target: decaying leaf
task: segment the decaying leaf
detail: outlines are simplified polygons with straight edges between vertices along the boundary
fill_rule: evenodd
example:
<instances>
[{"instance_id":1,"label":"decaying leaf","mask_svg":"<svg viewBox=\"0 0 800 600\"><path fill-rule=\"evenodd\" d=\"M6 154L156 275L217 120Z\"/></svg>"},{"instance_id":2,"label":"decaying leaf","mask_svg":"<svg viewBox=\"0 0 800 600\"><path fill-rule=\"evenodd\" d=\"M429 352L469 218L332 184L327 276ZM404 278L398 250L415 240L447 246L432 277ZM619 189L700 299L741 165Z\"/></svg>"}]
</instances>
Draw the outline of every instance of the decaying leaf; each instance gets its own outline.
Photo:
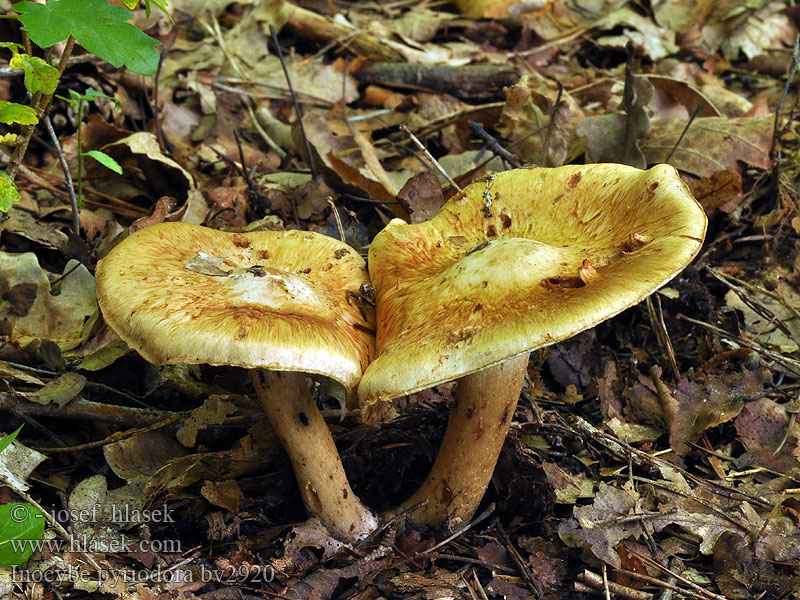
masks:
<instances>
[{"instance_id":1,"label":"decaying leaf","mask_svg":"<svg viewBox=\"0 0 800 600\"><path fill-rule=\"evenodd\" d=\"M800 464L800 421L790 418L785 406L779 404L768 398L762 398L753 402L748 402L735 422L737 432L742 443L753 455L757 465L787 473L796 472Z\"/></svg>"},{"instance_id":2,"label":"decaying leaf","mask_svg":"<svg viewBox=\"0 0 800 600\"><path fill-rule=\"evenodd\" d=\"M202 406L192 411L190 415L182 424L176 434L177 439L186 447L190 448L195 445L197 434L200 428L208 424L219 424L223 422L226 416L236 411L236 405L230 402L225 401L223 397L212 395L205 400Z\"/></svg>"},{"instance_id":3,"label":"decaying leaf","mask_svg":"<svg viewBox=\"0 0 800 600\"><path fill-rule=\"evenodd\" d=\"M186 450L170 436L160 432L155 431L139 434L103 447L105 459L112 471L119 477L130 482L143 481L152 476L169 461L186 455Z\"/></svg>"},{"instance_id":4,"label":"decaying leaf","mask_svg":"<svg viewBox=\"0 0 800 600\"><path fill-rule=\"evenodd\" d=\"M14 490L26 491L30 486L25 482L34 469L48 457L28 447L15 440L0 453L0 480ZM6 433L0 432L0 438L5 437Z\"/></svg>"},{"instance_id":5,"label":"decaying leaf","mask_svg":"<svg viewBox=\"0 0 800 600\"><path fill-rule=\"evenodd\" d=\"M40 389L34 392L27 392L17 391L18 394L30 401L45 405L53 403L59 406L63 406L77 396L83 389L87 382L87 378L78 373L72 372L68 372L50 381Z\"/></svg>"},{"instance_id":6,"label":"decaying leaf","mask_svg":"<svg viewBox=\"0 0 800 600\"><path fill-rule=\"evenodd\" d=\"M316 155L314 159L318 164L323 164L329 176L346 188L354 189L360 195L379 200L393 200L396 193L400 188L383 169L371 150L366 156L364 152L366 140L362 138L361 144L352 136L334 134L323 116L316 112L310 112L303 117L304 127L310 143ZM403 176L403 183L407 177Z\"/></svg>"},{"instance_id":7,"label":"decaying leaf","mask_svg":"<svg viewBox=\"0 0 800 600\"><path fill-rule=\"evenodd\" d=\"M727 169L741 171L740 162L763 169L770 168L769 150L772 140L772 118L758 117L731 118L727 117L706 117L694 119L680 143L678 141L687 124L687 120L654 121L650 135L642 141L641 146L648 164L664 162L671 153L670 163L678 169L702 177L709 177L716 171Z\"/></svg>"},{"instance_id":8,"label":"decaying leaf","mask_svg":"<svg viewBox=\"0 0 800 600\"><path fill-rule=\"evenodd\" d=\"M498 130L501 134L513 147L514 153L527 163L545 166L561 166L566 158L572 123L571 112L568 102L562 98L556 110L556 96L548 97L534 90L526 74L516 84L506 89L506 100L500 119Z\"/></svg>"},{"instance_id":9,"label":"decaying leaf","mask_svg":"<svg viewBox=\"0 0 800 600\"><path fill-rule=\"evenodd\" d=\"M575 504L578 498L588 498L592 497L594 490L594 485L592 481L583 474L573 475L566 472L553 462L544 462L542 466L548 481L555 493L555 502L562 504Z\"/></svg>"},{"instance_id":10,"label":"decaying leaf","mask_svg":"<svg viewBox=\"0 0 800 600\"><path fill-rule=\"evenodd\" d=\"M409 216L411 223L419 223L427 220L436 214L445 201L439 181L435 176L428 171L423 171L411 177L397 194L397 199Z\"/></svg>"},{"instance_id":11,"label":"decaying leaf","mask_svg":"<svg viewBox=\"0 0 800 600\"><path fill-rule=\"evenodd\" d=\"M226 509L235 513L239 511L240 504L244 499L244 495L235 480L230 479L219 482L206 481L201 490L201 495L212 504Z\"/></svg>"},{"instance_id":12,"label":"decaying leaf","mask_svg":"<svg viewBox=\"0 0 800 600\"><path fill-rule=\"evenodd\" d=\"M632 76L630 89L626 89L623 101L618 110L629 111L588 117L577 126L575 134L587 138L586 151L589 162L612 162L625 164L644 169L648 163L638 143L650 133L651 126L649 117L645 108L653 98L653 87L644 76Z\"/></svg>"},{"instance_id":13,"label":"decaying leaf","mask_svg":"<svg viewBox=\"0 0 800 600\"><path fill-rule=\"evenodd\" d=\"M701 204L706 212L710 214L741 194L742 183L741 176L738 172L728 169L713 172L709 177L704 177L698 180L691 180L687 183L694 196Z\"/></svg>"},{"instance_id":14,"label":"decaying leaf","mask_svg":"<svg viewBox=\"0 0 800 600\"><path fill-rule=\"evenodd\" d=\"M746 296L745 299L750 300L750 305L732 289L725 296L726 305L741 311L744 316L744 327L746 332L754 337L761 344L787 354L794 352L800 347L800 317L796 311L800 304L800 295L790 285L780 284L778 297L762 294L750 294L758 304L752 304L752 300ZM780 277L776 277L776 281L781 281Z\"/></svg>"},{"instance_id":15,"label":"decaying leaf","mask_svg":"<svg viewBox=\"0 0 800 600\"><path fill-rule=\"evenodd\" d=\"M39 265L36 255L32 253L14 254L0 252L0 317L4 335L18 347L23 348L35 340L50 340L63 350L73 349L86 340L94 325L98 315L94 278L85 267L77 261L69 261L55 290L51 285L49 276Z\"/></svg>"}]
</instances>

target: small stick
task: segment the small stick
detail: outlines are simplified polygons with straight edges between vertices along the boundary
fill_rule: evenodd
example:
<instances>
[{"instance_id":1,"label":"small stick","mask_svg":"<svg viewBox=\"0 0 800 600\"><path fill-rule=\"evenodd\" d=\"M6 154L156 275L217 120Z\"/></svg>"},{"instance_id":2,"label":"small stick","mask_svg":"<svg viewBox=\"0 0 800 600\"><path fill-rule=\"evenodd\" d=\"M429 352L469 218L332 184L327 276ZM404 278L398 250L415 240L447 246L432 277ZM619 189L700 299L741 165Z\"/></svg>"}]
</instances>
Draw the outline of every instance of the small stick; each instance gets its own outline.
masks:
<instances>
[{"instance_id":1,"label":"small stick","mask_svg":"<svg viewBox=\"0 0 800 600\"><path fill-rule=\"evenodd\" d=\"M78 202L75 193L72 177L61 146L53 127L49 115L45 115L43 120L54 147L65 177L68 192L72 209L72 230L76 236L80 236L80 219Z\"/></svg>"},{"instance_id":2,"label":"small stick","mask_svg":"<svg viewBox=\"0 0 800 600\"><path fill-rule=\"evenodd\" d=\"M495 137L488 133L482 125L475 121L469 120L468 125L473 132L482 139L485 145L484 148L488 147L493 152L505 160L516 166L520 166L520 161L518 157L504 148Z\"/></svg>"},{"instance_id":3,"label":"small stick","mask_svg":"<svg viewBox=\"0 0 800 600\"><path fill-rule=\"evenodd\" d=\"M370 204L400 204L400 202L396 200L377 200L358 196L346 193L341 195L346 199L352 200L358 202Z\"/></svg>"},{"instance_id":4,"label":"small stick","mask_svg":"<svg viewBox=\"0 0 800 600\"><path fill-rule=\"evenodd\" d=\"M316 182L319 178L312 152L310 143L305 130L303 122L303 117L289 74L278 40L274 26L270 24L270 34L285 76L295 111L298 119L298 123L301 132L308 157L309 165L312 175L312 179Z\"/></svg>"},{"instance_id":5,"label":"small stick","mask_svg":"<svg viewBox=\"0 0 800 600\"><path fill-rule=\"evenodd\" d=\"M525 562L515 547L507 536L502 526L497 522L494 527L500 538L519 570L523 575L532 591L536 594L537 598L542 599L543 595L543 591L538 581L533 575Z\"/></svg>"},{"instance_id":6,"label":"small stick","mask_svg":"<svg viewBox=\"0 0 800 600\"><path fill-rule=\"evenodd\" d=\"M652 594L638 590L610 581L606 581L608 590L617 595L630 600L652 600L653 596ZM593 572L585 569L578 577L578 580L594 591L603 589L604 579L600 576Z\"/></svg>"},{"instance_id":7,"label":"small stick","mask_svg":"<svg viewBox=\"0 0 800 600\"><path fill-rule=\"evenodd\" d=\"M21 403L10 394L0 392L0 411L16 411L21 415L39 416L95 421L130 427L148 426L165 418L175 413L153 409L144 409L99 403L86 400L80 397L75 398L66 405L62 407L52 404L43 405L32 402Z\"/></svg>"},{"instance_id":8,"label":"small stick","mask_svg":"<svg viewBox=\"0 0 800 600\"><path fill-rule=\"evenodd\" d=\"M426 555L442 547L463 534L475 525L487 518L495 509L495 503L491 503L483 513L462 527L450 536L432 547L420 553L420 555Z\"/></svg>"},{"instance_id":9,"label":"small stick","mask_svg":"<svg viewBox=\"0 0 800 600\"><path fill-rule=\"evenodd\" d=\"M379 536L384 531L394 523L408 515L411 514L420 508L428 504L429 500L426 499L409 507L405 510L395 515L374 531L359 544L359 546L367 546Z\"/></svg>"},{"instance_id":10,"label":"small stick","mask_svg":"<svg viewBox=\"0 0 800 600\"><path fill-rule=\"evenodd\" d=\"M326 198L327 203L331 206L333 214L338 231L341 242L346 242L341 220L336 206L331 195Z\"/></svg>"},{"instance_id":11,"label":"small stick","mask_svg":"<svg viewBox=\"0 0 800 600\"><path fill-rule=\"evenodd\" d=\"M445 178L456 191L461 192L462 188L458 185L428 151L412 132L409 130L405 124L401 124L399 127L401 131L408 135L418 148L423 152L426 157Z\"/></svg>"},{"instance_id":12,"label":"small stick","mask_svg":"<svg viewBox=\"0 0 800 600\"><path fill-rule=\"evenodd\" d=\"M769 155L774 160L780 121L780 117L785 100L794 77L800 64L800 34L797 34L795 40L792 53L792 60L786 83L783 90L782 95L775 113L775 117L773 129L772 143Z\"/></svg>"},{"instance_id":13,"label":"small stick","mask_svg":"<svg viewBox=\"0 0 800 600\"><path fill-rule=\"evenodd\" d=\"M691 581L665 567L658 562L647 556L633 550L629 552L644 562L649 565L668 575L673 577L678 581L692 588L698 595L703 596L712 600L728 600L723 596L718 595L703 588Z\"/></svg>"},{"instance_id":14,"label":"small stick","mask_svg":"<svg viewBox=\"0 0 800 600\"><path fill-rule=\"evenodd\" d=\"M155 76L153 90L153 97L151 105L154 115L154 119L156 127L157 140L162 151L169 154L173 152L173 145L163 132L163 125L160 118L159 93L159 88L160 74L162 70L162 65L167 53L167 48L162 43L157 70Z\"/></svg>"},{"instance_id":15,"label":"small stick","mask_svg":"<svg viewBox=\"0 0 800 600\"><path fill-rule=\"evenodd\" d=\"M693 121L697 116L702 106L698 103L683 130L664 162L664 163L668 163L676 150L681 143L685 135L688 131Z\"/></svg>"},{"instance_id":16,"label":"small stick","mask_svg":"<svg viewBox=\"0 0 800 600\"><path fill-rule=\"evenodd\" d=\"M557 96L549 122L546 129L545 139L542 146L539 163L540 165L547 166L545 163L550 144L552 131L555 123L557 113L562 103L563 87L562 83L558 81L558 91Z\"/></svg>"}]
</instances>

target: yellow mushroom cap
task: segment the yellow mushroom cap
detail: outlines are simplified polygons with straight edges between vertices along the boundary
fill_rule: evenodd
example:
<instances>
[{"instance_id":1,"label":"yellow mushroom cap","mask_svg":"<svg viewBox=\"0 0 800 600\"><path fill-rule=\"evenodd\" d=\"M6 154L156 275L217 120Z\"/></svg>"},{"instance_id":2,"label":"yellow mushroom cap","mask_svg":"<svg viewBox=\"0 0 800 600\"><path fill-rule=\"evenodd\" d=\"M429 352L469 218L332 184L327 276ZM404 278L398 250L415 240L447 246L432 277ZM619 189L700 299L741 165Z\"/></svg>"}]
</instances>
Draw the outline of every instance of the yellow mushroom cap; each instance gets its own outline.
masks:
<instances>
[{"instance_id":1,"label":"yellow mushroom cap","mask_svg":"<svg viewBox=\"0 0 800 600\"><path fill-rule=\"evenodd\" d=\"M355 388L374 351L374 315L370 306L364 306L365 318L355 297L368 279L365 263L354 249L328 236L305 231L228 233L185 223L162 223L139 230L115 247L98 265L96 273L98 301L106 321L116 333L147 360L154 363L201 363L319 374L341 382L349 391Z\"/></svg>"},{"instance_id":2,"label":"yellow mushroom cap","mask_svg":"<svg viewBox=\"0 0 800 600\"><path fill-rule=\"evenodd\" d=\"M446 203L433 219L412 226L396 218L371 243L368 264L377 299L377 355L363 376L357 392L367 421L380 417L383 408L377 403L443 383L570 337L601 322L644 299L685 268L701 248L707 223L705 214L672 167L663 164L645 171L617 164L518 169L496 174L470 185Z\"/></svg>"}]
</instances>

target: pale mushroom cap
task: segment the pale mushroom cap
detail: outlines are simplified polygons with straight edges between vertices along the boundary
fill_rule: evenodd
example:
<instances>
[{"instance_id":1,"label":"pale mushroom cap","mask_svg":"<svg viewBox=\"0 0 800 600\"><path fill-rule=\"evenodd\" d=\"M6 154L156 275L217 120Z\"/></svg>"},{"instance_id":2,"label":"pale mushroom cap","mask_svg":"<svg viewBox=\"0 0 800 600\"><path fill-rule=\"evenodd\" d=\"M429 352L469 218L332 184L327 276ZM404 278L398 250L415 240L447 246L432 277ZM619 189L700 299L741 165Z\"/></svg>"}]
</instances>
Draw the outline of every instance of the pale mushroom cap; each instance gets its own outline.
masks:
<instances>
[{"instance_id":1,"label":"pale mushroom cap","mask_svg":"<svg viewBox=\"0 0 800 600\"><path fill-rule=\"evenodd\" d=\"M618 164L520 169L499 173L472 184L446 203L433 219L412 226L396 218L374 239L369 252L369 270L377 296L377 354L359 384L359 398L369 421L382 411L373 404L453 380L526 352L558 342L595 325L637 303L668 282L692 260L701 247L706 227L706 215L672 167L663 164L644 171Z\"/></svg>"},{"instance_id":2,"label":"pale mushroom cap","mask_svg":"<svg viewBox=\"0 0 800 600\"><path fill-rule=\"evenodd\" d=\"M144 228L124 240L99 263L96 272L98 301L109 326L148 361L155 363L199 363L302 372L327 376L342 383L349 391L355 388L374 351L374 313L366 304L366 321L354 296L368 279L365 263L354 249L328 236L304 231L273 232L269 231L233 234L184 223L163 223Z\"/></svg>"}]
</instances>

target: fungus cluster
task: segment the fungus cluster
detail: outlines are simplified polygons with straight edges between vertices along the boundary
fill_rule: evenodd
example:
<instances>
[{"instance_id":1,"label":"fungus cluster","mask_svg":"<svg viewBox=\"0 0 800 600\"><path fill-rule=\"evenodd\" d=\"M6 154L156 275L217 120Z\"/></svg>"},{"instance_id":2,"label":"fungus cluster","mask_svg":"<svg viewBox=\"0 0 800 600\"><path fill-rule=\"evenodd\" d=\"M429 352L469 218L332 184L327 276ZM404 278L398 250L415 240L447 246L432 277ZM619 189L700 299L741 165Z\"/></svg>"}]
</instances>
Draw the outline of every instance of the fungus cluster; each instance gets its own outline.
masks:
<instances>
[{"instance_id":1,"label":"fungus cluster","mask_svg":"<svg viewBox=\"0 0 800 600\"><path fill-rule=\"evenodd\" d=\"M517 404L531 351L559 342L632 306L673 278L700 251L707 218L673 168L662 165L643 171L620 165L600 165L521 169L495 174L465 188L427 222L410 225L396 218L374 239L369 252L369 277L362 259L347 245L325 236L300 231L232 234L181 223L159 224L143 229L122 242L97 266L98 298L107 322L129 345L151 362L232 365L253 369L253 382L269 419L291 459L305 505L339 539L352 542L362 539L377 527L377 520L352 492L329 431L312 398L304 374L324 376L340 382L353 395L355 387L367 422L382 417L389 400L457 379L454 404L443 443L426 482L393 513L429 500L413 517L417 522L458 524L471 518L486 489ZM377 317L357 299L370 277L377 295Z\"/></svg>"}]
</instances>

